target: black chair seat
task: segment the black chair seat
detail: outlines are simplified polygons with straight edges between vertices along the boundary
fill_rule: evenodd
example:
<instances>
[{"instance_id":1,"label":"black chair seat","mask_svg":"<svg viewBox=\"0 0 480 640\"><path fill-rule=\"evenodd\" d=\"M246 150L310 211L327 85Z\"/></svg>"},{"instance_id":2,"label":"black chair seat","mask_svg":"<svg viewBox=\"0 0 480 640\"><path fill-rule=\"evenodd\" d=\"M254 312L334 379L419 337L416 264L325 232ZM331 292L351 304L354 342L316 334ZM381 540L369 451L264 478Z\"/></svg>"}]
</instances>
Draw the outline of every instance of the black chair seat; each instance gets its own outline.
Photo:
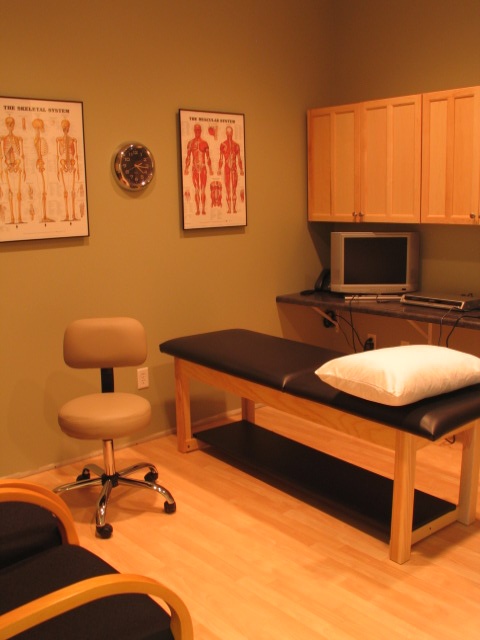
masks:
<instances>
[{"instance_id":1,"label":"black chair seat","mask_svg":"<svg viewBox=\"0 0 480 640\"><path fill-rule=\"evenodd\" d=\"M27 640L42 640L53 638L67 638L71 640L104 640L108 638L131 640L172 640L173 636L170 630L170 616L148 596L135 594L110 596L84 605L54 618L14 637ZM84 548L74 545L61 545L3 568L0 572L0 615L41 596L84 579L99 576L118 573L114 568Z\"/></svg>"},{"instance_id":2,"label":"black chair seat","mask_svg":"<svg viewBox=\"0 0 480 640\"><path fill-rule=\"evenodd\" d=\"M62 542L56 517L47 510L37 505L18 502L2 502L0 506L0 570L9 565L53 547L59 546Z\"/></svg>"}]
</instances>

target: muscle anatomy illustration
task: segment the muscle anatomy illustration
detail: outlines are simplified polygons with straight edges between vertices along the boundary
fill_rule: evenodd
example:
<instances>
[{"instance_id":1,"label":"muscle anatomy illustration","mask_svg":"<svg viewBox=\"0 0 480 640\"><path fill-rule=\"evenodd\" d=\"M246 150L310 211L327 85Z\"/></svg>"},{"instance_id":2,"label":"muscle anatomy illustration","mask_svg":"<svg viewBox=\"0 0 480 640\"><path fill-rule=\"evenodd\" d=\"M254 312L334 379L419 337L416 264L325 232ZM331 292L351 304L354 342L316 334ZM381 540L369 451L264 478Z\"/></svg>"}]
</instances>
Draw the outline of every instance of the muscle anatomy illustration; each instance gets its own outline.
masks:
<instances>
[{"instance_id":1,"label":"muscle anatomy illustration","mask_svg":"<svg viewBox=\"0 0 480 640\"><path fill-rule=\"evenodd\" d=\"M226 139L220 144L220 156L218 168L218 175L221 175L222 166L224 166L224 181L226 190L227 208L227 213L236 213L238 175L244 175L243 165L240 153L240 145L233 140L233 128L230 126L226 126Z\"/></svg>"},{"instance_id":2,"label":"muscle anatomy illustration","mask_svg":"<svg viewBox=\"0 0 480 640\"><path fill-rule=\"evenodd\" d=\"M201 137L202 127L197 123L194 127L194 138L188 142L185 163L184 174L188 176L190 167L192 167L192 179L195 193L196 215L205 215L206 190L207 178L207 166L210 175L214 174L213 173L208 143Z\"/></svg>"}]
</instances>

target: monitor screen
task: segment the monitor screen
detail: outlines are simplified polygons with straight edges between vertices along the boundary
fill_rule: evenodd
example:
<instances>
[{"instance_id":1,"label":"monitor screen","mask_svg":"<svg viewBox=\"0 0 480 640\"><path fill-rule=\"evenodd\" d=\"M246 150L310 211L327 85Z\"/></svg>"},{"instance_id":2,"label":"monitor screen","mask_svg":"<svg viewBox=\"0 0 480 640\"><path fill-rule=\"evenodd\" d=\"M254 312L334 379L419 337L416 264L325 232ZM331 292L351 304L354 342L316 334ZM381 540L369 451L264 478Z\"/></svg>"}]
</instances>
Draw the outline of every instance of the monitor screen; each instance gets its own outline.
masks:
<instances>
[{"instance_id":1,"label":"monitor screen","mask_svg":"<svg viewBox=\"0 0 480 640\"><path fill-rule=\"evenodd\" d=\"M407 239L404 235L399 237L365 237L345 238L344 284L405 284L407 276Z\"/></svg>"}]
</instances>

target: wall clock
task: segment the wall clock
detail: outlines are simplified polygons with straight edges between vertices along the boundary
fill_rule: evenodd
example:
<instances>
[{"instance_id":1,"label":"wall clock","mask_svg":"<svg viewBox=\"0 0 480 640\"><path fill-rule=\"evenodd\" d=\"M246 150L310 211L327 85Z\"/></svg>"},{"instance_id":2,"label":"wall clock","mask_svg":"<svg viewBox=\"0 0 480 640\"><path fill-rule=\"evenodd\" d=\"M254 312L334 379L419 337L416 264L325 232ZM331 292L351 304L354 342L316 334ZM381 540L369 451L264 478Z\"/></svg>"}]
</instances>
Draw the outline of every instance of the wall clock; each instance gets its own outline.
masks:
<instances>
[{"instance_id":1,"label":"wall clock","mask_svg":"<svg viewBox=\"0 0 480 640\"><path fill-rule=\"evenodd\" d=\"M113 162L114 175L120 186L127 190L134 191L138 191L148 186L153 179L155 172L155 164L153 156L150 150L143 144L136 142L131 142L121 145L115 154Z\"/></svg>"}]
</instances>

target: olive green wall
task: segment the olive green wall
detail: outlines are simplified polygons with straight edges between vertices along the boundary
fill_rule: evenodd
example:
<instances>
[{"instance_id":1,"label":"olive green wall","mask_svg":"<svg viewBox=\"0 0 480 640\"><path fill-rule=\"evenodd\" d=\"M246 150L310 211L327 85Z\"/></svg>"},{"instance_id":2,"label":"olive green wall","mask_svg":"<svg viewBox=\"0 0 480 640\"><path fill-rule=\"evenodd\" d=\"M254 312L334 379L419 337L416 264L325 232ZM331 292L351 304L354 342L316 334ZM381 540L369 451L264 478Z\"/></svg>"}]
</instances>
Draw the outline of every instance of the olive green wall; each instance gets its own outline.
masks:
<instances>
[{"instance_id":1,"label":"olive green wall","mask_svg":"<svg viewBox=\"0 0 480 640\"><path fill-rule=\"evenodd\" d=\"M182 334L239 326L277 333L281 331L275 300L276 294L305 287L318 271L318 259L306 225L306 152L305 111L309 105L323 101L329 65L329 2L322 0L210 0L204 3L191 0L84 0L75 3L56 0L0 0L3 32L0 41L1 95L83 101L90 238L1 244L1 314L0 475L19 473L70 460L100 446L71 439L61 434L55 417L58 405L77 394L98 389L98 374L68 370L62 360L62 336L65 325L74 318L95 315L134 315L146 325L149 347L150 389L141 392L154 404L154 419L150 433L174 428L172 361L157 350L160 341ZM248 226L237 230L182 231L177 116L179 108L245 113ZM159 168L154 183L141 195L131 196L113 184L111 158L119 143L136 138L151 147ZM194 419L225 409L225 399L219 394L206 395L194 407ZM136 389L135 371L118 377L122 390ZM305 74L316 81L299 81Z\"/></svg>"},{"instance_id":2,"label":"olive green wall","mask_svg":"<svg viewBox=\"0 0 480 640\"><path fill-rule=\"evenodd\" d=\"M340 104L349 102L476 85L480 84L480 50L478 46L480 31L480 3L475 0L336 0L332 4L333 15L332 50L336 81L332 90L334 102Z\"/></svg>"},{"instance_id":3,"label":"olive green wall","mask_svg":"<svg viewBox=\"0 0 480 640\"><path fill-rule=\"evenodd\" d=\"M66 369L60 349L64 327L73 318L94 315L132 314L145 324L149 340L150 389L142 392L154 404L152 434L174 427L173 370L170 358L158 353L158 342L178 335L236 326L328 343L346 350L344 337L324 328L318 316L275 304L275 295L311 286L320 266L328 260L328 225L306 224L306 149L305 110L310 107L480 83L480 13L478 0L257 0L196 2L192 0L143 0L136 9L132 0L85 0L77 3L52 0L0 0L3 29L0 43L1 95L83 101L91 238L1 244L0 383L0 475L19 474L81 456L99 446L63 437L56 423L56 409L65 399L98 388L98 375ZM179 108L245 113L248 226L240 230L181 231L177 113ZM422 229L426 277L433 282L475 280L480 266L479 229ZM111 157L119 142L137 138L152 148L159 168L154 182L144 194L133 197L115 187L111 173ZM193 417L198 420L231 407L233 400L206 388L194 392ZM359 329L377 331L379 346L402 336L413 341L417 335L411 328L377 322ZM135 390L134 371L117 377L123 389ZM479 340L468 333L461 346Z\"/></svg>"}]
</instances>

